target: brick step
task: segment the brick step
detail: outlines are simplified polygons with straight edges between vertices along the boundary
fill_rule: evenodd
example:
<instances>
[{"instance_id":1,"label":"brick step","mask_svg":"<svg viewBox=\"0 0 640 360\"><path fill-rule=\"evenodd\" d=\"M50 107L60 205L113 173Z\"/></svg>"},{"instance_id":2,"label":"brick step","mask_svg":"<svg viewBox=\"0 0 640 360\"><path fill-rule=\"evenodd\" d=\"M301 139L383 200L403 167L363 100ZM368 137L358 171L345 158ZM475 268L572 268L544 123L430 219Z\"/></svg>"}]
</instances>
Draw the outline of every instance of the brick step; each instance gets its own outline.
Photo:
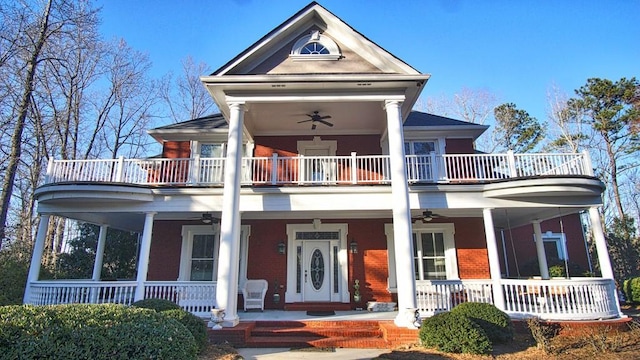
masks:
<instances>
[{"instance_id":1,"label":"brick step","mask_svg":"<svg viewBox=\"0 0 640 360\"><path fill-rule=\"evenodd\" d=\"M329 327L325 328L315 327L301 327L297 328L285 327L266 327L256 326L251 332L251 336L257 336L264 337L268 336L285 337L310 336L333 337L378 337L382 338L382 332L380 328L376 326L360 327L336 328Z\"/></svg>"},{"instance_id":2,"label":"brick step","mask_svg":"<svg viewBox=\"0 0 640 360\"><path fill-rule=\"evenodd\" d=\"M389 346L385 340L379 337L367 337L363 338L343 337L329 337L325 338L313 336L289 336L283 337L261 336L251 336L245 343L244 347L287 347L291 348L304 347L328 347L351 348L388 348Z\"/></svg>"},{"instance_id":3,"label":"brick step","mask_svg":"<svg viewBox=\"0 0 640 360\"><path fill-rule=\"evenodd\" d=\"M346 321L342 320L330 321L282 321L277 320L273 321L262 321L256 322L256 325L263 328L274 327L282 328L280 327L299 328L305 327L310 328L342 328L365 327L379 327L379 321L375 320L366 320Z\"/></svg>"}]
</instances>

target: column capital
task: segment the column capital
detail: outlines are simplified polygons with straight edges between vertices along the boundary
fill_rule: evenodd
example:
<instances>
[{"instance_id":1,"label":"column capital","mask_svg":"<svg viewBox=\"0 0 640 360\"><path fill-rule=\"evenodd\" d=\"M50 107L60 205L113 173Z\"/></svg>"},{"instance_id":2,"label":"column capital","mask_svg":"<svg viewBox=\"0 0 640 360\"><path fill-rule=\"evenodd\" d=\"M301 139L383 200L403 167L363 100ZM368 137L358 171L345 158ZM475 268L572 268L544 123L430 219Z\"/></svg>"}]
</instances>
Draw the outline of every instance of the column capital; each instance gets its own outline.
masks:
<instances>
[{"instance_id":1,"label":"column capital","mask_svg":"<svg viewBox=\"0 0 640 360\"><path fill-rule=\"evenodd\" d=\"M404 101L398 100L385 100L384 103L384 108L395 106L396 107L400 107L403 102Z\"/></svg>"},{"instance_id":2,"label":"column capital","mask_svg":"<svg viewBox=\"0 0 640 360\"><path fill-rule=\"evenodd\" d=\"M233 101L228 103L230 109L233 110L237 109L241 111L246 111L245 101L239 101L235 100Z\"/></svg>"}]
</instances>

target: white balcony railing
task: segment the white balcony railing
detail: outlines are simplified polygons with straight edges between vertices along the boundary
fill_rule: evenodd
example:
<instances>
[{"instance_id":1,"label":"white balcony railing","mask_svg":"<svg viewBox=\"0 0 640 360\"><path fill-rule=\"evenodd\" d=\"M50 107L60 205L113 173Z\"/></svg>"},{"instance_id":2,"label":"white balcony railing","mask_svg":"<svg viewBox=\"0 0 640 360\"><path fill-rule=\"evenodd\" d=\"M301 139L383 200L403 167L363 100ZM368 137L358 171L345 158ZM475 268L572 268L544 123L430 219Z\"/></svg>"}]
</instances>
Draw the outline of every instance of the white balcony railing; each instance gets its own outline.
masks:
<instances>
[{"instance_id":1,"label":"white balcony railing","mask_svg":"<svg viewBox=\"0 0 640 360\"><path fill-rule=\"evenodd\" d=\"M510 152L503 154L448 154L406 155L407 178L410 183L435 182L483 182L535 176L593 176L588 153L562 154L516 154ZM49 162L46 183L83 182L121 183L143 185L222 185L224 180L224 158L201 158L197 156L193 158L169 159L164 158L142 159L73 160L53 160ZM248 185L314 184L319 185L354 184L390 184L390 159L388 155L358 155L353 153L349 156L312 156L280 157L275 154L271 157L244 157L242 164L242 183Z\"/></svg>"}]
</instances>

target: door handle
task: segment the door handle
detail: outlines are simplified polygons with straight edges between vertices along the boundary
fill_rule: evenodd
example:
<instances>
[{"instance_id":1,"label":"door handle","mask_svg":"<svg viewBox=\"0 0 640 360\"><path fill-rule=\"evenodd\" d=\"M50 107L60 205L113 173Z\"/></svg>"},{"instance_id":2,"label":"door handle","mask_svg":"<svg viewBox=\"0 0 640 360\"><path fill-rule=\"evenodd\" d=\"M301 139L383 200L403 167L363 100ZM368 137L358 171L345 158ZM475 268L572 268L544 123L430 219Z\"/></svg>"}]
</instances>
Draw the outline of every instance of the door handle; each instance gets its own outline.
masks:
<instances>
[{"instance_id":1,"label":"door handle","mask_svg":"<svg viewBox=\"0 0 640 360\"><path fill-rule=\"evenodd\" d=\"M304 279L306 284L307 282L307 277L308 273L307 275L307 270L305 270L304 275Z\"/></svg>"}]
</instances>

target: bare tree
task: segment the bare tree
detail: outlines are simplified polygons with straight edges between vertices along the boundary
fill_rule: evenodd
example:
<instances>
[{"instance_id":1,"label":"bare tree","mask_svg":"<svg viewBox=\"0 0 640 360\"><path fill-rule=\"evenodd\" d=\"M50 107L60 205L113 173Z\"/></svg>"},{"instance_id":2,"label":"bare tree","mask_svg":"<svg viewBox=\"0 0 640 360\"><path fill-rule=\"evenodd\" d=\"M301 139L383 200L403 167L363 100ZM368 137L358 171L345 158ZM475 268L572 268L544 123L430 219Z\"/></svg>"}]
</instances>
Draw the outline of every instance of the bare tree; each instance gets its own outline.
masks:
<instances>
[{"instance_id":1,"label":"bare tree","mask_svg":"<svg viewBox=\"0 0 640 360\"><path fill-rule=\"evenodd\" d=\"M442 116L446 116L476 124L484 125L493 122L493 110L498 104L498 100L497 96L488 90L483 88L475 89L464 87L451 97L442 96L429 97L418 106L418 109ZM496 146L490 133L488 132L478 139L477 146L486 151L490 151L495 150Z\"/></svg>"},{"instance_id":2,"label":"bare tree","mask_svg":"<svg viewBox=\"0 0 640 360\"><path fill-rule=\"evenodd\" d=\"M11 66L15 72L17 86L12 89L16 94L15 108L11 113L10 123L12 127L10 145L7 154L8 159L3 174L2 192L0 196L0 246L5 238L8 212L13 193L15 180L22 152L22 143L24 129L31 106L35 84L36 75L42 62L50 59L43 57L44 48L57 36L62 36L79 23L93 19L96 12L89 9L85 2L49 0L43 3L21 2L12 6L5 4L1 9L5 21L16 21L15 26L5 26L3 30L9 29L15 33L3 34L3 43L12 43L12 53L3 56L2 67Z\"/></svg>"},{"instance_id":3,"label":"bare tree","mask_svg":"<svg viewBox=\"0 0 640 360\"><path fill-rule=\"evenodd\" d=\"M183 73L174 80L173 74L169 74L162 82L160 90L161 96L169 111L168 116L175 122L197 118L207 115L216 110L215 104L203 85L200 80L200 76L204 75L209 72L209 68L207 64L203 62L196 63L192 57L189 56L182 60L182 65Z\"/></svg>"}]
</instances>

